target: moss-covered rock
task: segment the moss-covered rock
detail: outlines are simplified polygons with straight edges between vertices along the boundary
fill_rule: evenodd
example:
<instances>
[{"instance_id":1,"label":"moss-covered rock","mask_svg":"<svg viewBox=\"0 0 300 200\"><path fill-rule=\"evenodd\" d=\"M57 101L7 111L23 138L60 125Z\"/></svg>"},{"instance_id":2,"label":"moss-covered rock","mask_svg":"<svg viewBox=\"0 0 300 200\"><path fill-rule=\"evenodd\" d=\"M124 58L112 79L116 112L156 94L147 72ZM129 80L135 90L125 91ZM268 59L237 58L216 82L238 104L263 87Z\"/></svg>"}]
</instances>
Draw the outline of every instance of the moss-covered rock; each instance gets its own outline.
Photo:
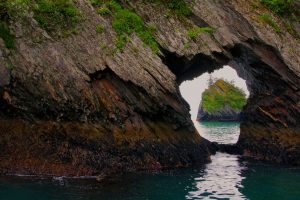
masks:
<instances>
[{"instance_id":1,"label":"moss-covered rock","mask_svg":"<svg viewBox=\"0 0 300 200\"><path fill-rule=\"evenodd\" d=\"M226 81L222 79L216 80L216 82L209 86L209 88L204 91L202 95L202 100L201 104L199 108L198 116L198 120L203 121L240 121L240 114L242 110L246 103L246 95L244 91L233 84Z\"/></svg>"}]
</instances>

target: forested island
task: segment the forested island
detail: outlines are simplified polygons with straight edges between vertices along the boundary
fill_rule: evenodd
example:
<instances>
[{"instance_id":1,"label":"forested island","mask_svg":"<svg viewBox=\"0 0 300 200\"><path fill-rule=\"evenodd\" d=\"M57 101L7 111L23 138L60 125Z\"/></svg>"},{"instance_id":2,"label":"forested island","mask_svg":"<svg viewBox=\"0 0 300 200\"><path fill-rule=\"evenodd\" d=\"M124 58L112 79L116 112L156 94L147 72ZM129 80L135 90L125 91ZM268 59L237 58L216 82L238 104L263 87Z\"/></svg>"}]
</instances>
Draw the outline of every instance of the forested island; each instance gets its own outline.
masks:
<instances>
[{"instance_id":1,"label":"forested island","mask_svg":"<svg viewBox=\"0 0 300 200\"><path fill-rule=\"evenodd\" d=\"M247 101L245 92L240 88L236 86L232 83L222 79L219 79L214 82L210 81L209 86L202 94L202 99L201 103L199 107L198 115L197 117L198 121L240 121L241 116L241 112Z\"/></svg>"}]
</instances>

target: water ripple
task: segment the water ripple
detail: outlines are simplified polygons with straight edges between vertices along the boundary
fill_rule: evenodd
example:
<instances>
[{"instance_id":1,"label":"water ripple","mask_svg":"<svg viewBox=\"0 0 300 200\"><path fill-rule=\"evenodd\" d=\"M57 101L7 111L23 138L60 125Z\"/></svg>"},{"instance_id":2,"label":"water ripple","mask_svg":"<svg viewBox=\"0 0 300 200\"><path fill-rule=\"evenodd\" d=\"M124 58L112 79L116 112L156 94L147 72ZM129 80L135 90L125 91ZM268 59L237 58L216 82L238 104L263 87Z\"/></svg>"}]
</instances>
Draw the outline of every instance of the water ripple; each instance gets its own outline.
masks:
<instances>
[{"instance_id":1,"label":"water ripple","mask_svg":"<svg viewBox=\"0 0 300 200\"><path fill-rule=\"evenodd\" d=\"M212 162L205 167L204 174L199 174L199 177L193 178L196 184L196 188L188 192L186 198L189 199L247 199L239 190L242 186L242 181L246 178L242 176L242 171L247 169L243 164L242 166L238 156L225 154L226 153L218 153L212 157Z\"/></svg>"},{"instance_id":2,"label":"water ripple","mask_svg":"<svg viewBox=\"0 0 300 200\"><path fill-rule=\"evenodd\" d=\"M209 141L216 142L223 144L233 144L237 142L239 136L240 130L239 123L235 122L202 122L194 121L194 124L201 136L209 140Z\"/></svg>"}]
</instances>

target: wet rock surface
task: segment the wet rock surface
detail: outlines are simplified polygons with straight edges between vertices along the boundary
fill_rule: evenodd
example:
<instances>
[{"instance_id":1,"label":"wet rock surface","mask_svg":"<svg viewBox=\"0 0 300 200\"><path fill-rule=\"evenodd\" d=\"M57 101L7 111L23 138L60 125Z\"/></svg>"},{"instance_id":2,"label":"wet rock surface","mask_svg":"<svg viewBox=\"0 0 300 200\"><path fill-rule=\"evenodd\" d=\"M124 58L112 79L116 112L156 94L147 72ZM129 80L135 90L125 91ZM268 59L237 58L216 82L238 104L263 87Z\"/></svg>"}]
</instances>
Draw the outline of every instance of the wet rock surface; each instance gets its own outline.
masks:
<instances>
[{"instance_id":1,"label":"wet rock surface","mask_svg":"<svg viewBox=\"0 0 300 200\"><path fill-rule=\"evenodd\" d=\"M116 34L111 25L111 18L97 14L88 0L76 0L75 5L80 9L85 20L78 24L77 33L63 38L56 38L39 27L37 22L29 14L24 18L11 19L9 27L16 37L14 50L8 50L0 43L0 149L0 172L7 174L15 173L30 174L84 175L126 170L153 169L181 166L207 162L213 150L210 143L198 135L190 119L188 106L179 93L178 83L190 79L228 64L236 69L241 77L246 79L251 95L244 112L241 128L241 134L238 144L245 154L256 158L299 165L300 125L300 48L296 38L290 35L279 18L273 17L283 30L278 34L270 27L257 19L258 14L269 11L261 7L253 7L254 1L217 1L203 0L187 2L191 6L193 15L183 20L176 16L166 16L167 10L163 6L143 1L131 1L127 6L131 8L144 19L145 23L155 25L156 29L155 36L161 48L161 54L156 56L134 33L122 51L111 52L115 44ZM189 38L187 33L191 26L199 25L201 21L217 30L212 34L204 32L194 39ZM104 28L103 33L98 33L95 27L101 23ZM101 48L101 44L106 44L107 48Z\"/></svg>"}]
</instances>

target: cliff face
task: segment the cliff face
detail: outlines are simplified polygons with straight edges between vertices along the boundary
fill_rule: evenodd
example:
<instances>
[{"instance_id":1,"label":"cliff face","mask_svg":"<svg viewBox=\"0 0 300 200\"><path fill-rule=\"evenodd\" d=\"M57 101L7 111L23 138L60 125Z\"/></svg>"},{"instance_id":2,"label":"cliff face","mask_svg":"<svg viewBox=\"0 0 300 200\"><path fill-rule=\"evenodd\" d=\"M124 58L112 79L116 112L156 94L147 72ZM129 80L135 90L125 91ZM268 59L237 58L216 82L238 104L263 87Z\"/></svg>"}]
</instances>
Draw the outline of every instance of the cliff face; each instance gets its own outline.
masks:
<instances>
[{"instance_id":1,"label":"cliff face","mask_svg":"<svg viewBox=\"0 0 300 200\"><path fill-rule=\"evenodd\" d=\"M79 11L82 18L69 30L48 28L39 17L42 11L33 11L27 6L21 16L11 16L0 8L1 18L5 23L3 30L8 27L9 31L14 37L14 48L10 47L10 37L0 37L0 169L1 173L45 174L66 175L84 175L97 174L108 171L130 170L182 166L209 161L210 144L199 136L193 126L188 113L189 108L180 95L178 85L181 81L189 79L228 64L235 68L241 77L245 78L251 91L251 96L244 111L245 118L241 126L241 135L238 144L248 156L299 165L300 149L300 90L300 48L297 39L287 31L283 21L256 1L237 0L215 1L208 0L186 1L193 13L186 15L180 15L163 4L136 0L121 4L126 8L134 11L145 23L154 28L153 36L161 53L155 52L155 48L151 49L152 39L136 31L129 32L127 43L123 41L115 22L118 16L104 15L103 8L98 8L87 0L74 0L74 5ZM262 13L268 13L281 29L280 33L258 17ZM211 28L199 29L194 26Z\"/></svg>"},{"instance_id":2,"label":"cliff face","mask_svg":"<svg viewBox=\"0 0 300 200\"><path fill-rule=\"evenodd\" d=\"M242 90L238 88L234 85L224 80L220 79L215 82L211 84L202 94L202 98L200 106L198 111L197 120L202 121L240 121L241 116L241 112L243 108L246 104L246 94Z\"/></svg>"}]
</instances>

